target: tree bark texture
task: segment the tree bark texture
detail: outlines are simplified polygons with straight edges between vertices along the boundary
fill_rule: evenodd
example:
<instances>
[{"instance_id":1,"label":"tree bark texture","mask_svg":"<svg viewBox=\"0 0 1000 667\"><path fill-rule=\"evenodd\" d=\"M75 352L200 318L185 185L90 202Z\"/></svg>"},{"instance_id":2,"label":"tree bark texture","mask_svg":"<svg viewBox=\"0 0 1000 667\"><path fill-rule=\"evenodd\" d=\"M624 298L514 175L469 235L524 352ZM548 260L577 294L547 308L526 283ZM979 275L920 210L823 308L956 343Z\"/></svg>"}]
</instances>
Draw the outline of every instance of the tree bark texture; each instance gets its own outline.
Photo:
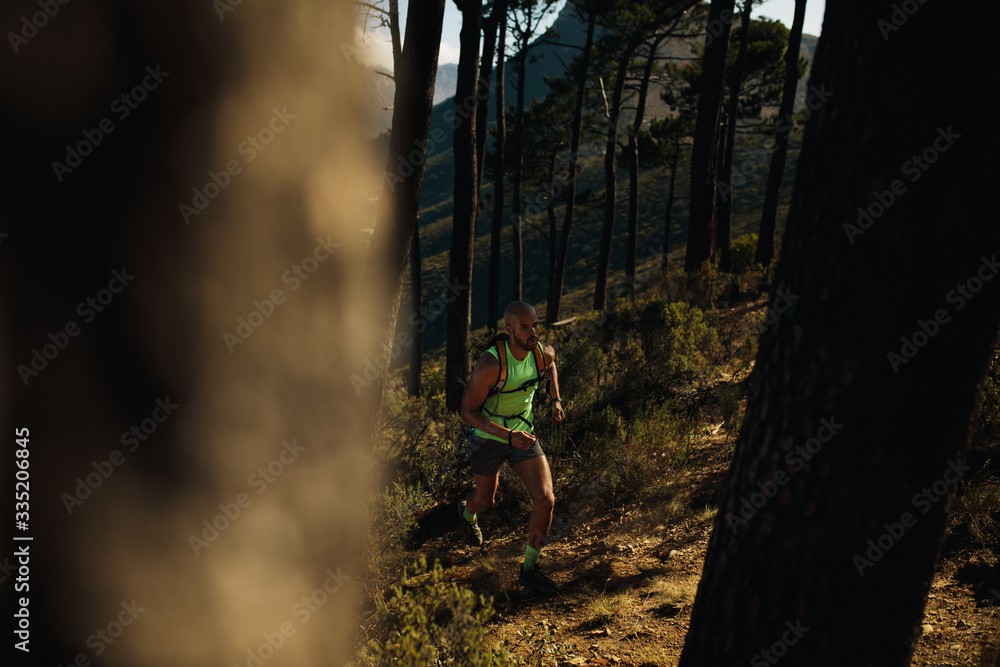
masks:
<instances>
[{"instance_id":1,"label":"tree bark texture","mask_svg":"<svg viewBox=\"0 0 1000 667\"><path fill-rule=\"evenodd\" d=\"M788 665L909 665L954 494L1000 322L1000 226L981 214L992 206L998 144L988 99L968 97L967 91L996 89L997 71L958 67L926 47L933 43L960 45L966 62L987 62L997 10L994 6L974 20L946 5L925 4L905 15L896 1L845 0L828 5L810 84L828 98L807 123L768 324L761 338L746 416L711 537L681 665L770 664L764 652Z\"/></svg>"}]
</instances>

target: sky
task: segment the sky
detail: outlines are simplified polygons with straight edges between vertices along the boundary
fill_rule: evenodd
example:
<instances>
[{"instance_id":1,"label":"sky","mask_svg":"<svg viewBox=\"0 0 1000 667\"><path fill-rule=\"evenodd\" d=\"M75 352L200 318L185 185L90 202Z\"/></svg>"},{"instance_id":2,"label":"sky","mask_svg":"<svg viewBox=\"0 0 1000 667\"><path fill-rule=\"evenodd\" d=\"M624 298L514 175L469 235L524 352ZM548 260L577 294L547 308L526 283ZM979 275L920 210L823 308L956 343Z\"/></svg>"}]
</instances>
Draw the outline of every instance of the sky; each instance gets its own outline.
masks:
<instances>
[{"instance_id":1,"label":"sky","mask_svg":"<svg viewBox=\"0 0 1000 667\"><path fill-rule=\"evenodd\" d=\"M446 8L443 26L441 48L439 54L439 64L457 63L459 56L459 37L461 25L461 15L453 2L449 0L446 4ZM786 26L790 26L794 12L795 0L765 0L759 4L755 4L752 15L757 17L761 16L781 20ZM825 7L825 0L807 0L803 33L819 36ZM385 43L379 44L372 40L369 44L370 50L369 59L391 69L391 51ZM564 2L559 2L556 9L548 19L545 28L554 21ZM408 0L400 0L400 14L405 17Z\"/></svg>"}]
</instances>

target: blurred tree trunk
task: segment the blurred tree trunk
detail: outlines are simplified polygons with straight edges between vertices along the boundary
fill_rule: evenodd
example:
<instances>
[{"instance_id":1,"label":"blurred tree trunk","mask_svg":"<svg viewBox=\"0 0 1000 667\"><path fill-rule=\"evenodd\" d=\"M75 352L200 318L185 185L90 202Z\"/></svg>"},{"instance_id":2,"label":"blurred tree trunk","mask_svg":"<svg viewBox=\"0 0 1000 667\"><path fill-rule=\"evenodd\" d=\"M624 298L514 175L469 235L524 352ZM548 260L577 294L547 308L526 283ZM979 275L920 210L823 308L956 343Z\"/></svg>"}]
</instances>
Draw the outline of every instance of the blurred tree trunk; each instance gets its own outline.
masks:
<instances>
[{"instance_id":1,"label":"blurred tree trunk","mask_svg":"<svg viewBox=\"0 0 1000 667\"><path fill-rule=\"evenodd\" d=\"M715 198L715 155L717 147L719 118L725 80L725 72L734 0L712 0L709 11L707 36L691 163L690 205L689 224L685 262L685 271L690 274L697 270L704 262L713 259L715 228L714 204Z\"/></svg>"},{"instance_id":2,"label":"blurred tree trunk","mask_svg":"<svg viewBox=\"0 0 1000 667\"><path fill-rule=\"evenodd\" d=\"M726 188L718 188L717 210L718 222L717 246L721 271L728 272L731 267L730 245L731 240L732 200L731 195L732 167L736 134L736 124L739 113L739 102L746 63L750 21L753 0L745 0L741 13L740 41L737 58L731 78L728 103L725 142L725 146L718 173L718 183Z\"/></svg>"},{"instance_id":3,"label":"blurred tree trunk","mask_svg":"<svg viewBox=\"0 0 1000 667\"><path fill-rule=\"evenodd\" d=\"M410 320L412 341L408 383L408 393L412 396L419 396L421 386L422 364L422 333L423 327L419 321ZM412 313L422 313L422 287L421 258L419 242L419 224L414 225L410 257L412 298L411 303Z\"/></svg>"},{"instance_id":4,"label":"blurred tree trunk","mask_svg":"<svg viewBox=\"0 0 1000 667\"><path fill-rule=\"evenodd\" d=\"M446 377L446 404L450 410L459 410L464 385L471 373L470 363L473 249L477 206L476 110L475 99L478 87L477 79L482 11L479 0L465 0L460 4L456 2L462 13L461 45L455 98L454 145L455 171L453 224L449 266L449 283L456 296L447 306Z\"/></svg>"},{"instance_id":5,"label":"blurred tree trunk","mask_svg":"<svg viewBox=\"0 0 1000 667\"><path fill-rule=\"evenodd\" d=\"M621 108L629 62L640 42L642 36L639 31L632 31L624 44L616 77L609 113L604 161L605 181L605 204L602 239L599 251L593 306L593 310L603 310L606 305L606 291L613 237L616 208L617 181L616 155L618 144L618 134Z\"/></svg>"},{"instance_id":6,"label":"blurred tree trunk","mask_svg":"<svg viewBox=\"0 0 1000 667\"><path fill-rule=\"evenodd\" d=\"M506 131L505 104L505 50L507 26L506 0L499 0L498 5L504 5L504 11L499 14L497 58L496 69L495 103L497 126L495 145L494 178L494 204L491 231L489 287L488 296L488 313L487 328L496 329L500 315L499 298L501 239L504 205Z\"/></svg>"},{"instance_id":7,"label":"blurred tree trunk","mask_svg":"<svg viewBox=\"0 0 1000 667\"><path fill-rule=\"evenodd\" d=\"M987 62L997 19L995 5L973 22L947 5L924 4L908 16L891 0L848 0L828 4L810 86L830 98L807 124L776 281L775 320L761 337L746 415L711 536L681 665L771 664L788 653L782 664L909 666L957 486L1000 321L1000 227L980 214L992 206L1000 141L990 122L994 115L989 98L969 98L966 91L995 89L1000 83L996 69L957 68L926 45L959 43L968 62Z\"/></svg>"},{"instance_id":8,"label":"blurred tree trunk","mask_svg":"<svg viewBox=\"0 0 1000 667\"><path fill-rule=\"evenodd\" d=\"M788 48L785 57L786 61L785 79L775 132L773 152L771 158L757 248L755 254L755 261L765 265L770 264L774 256L774 239L776 227L776 219L780 188L783 177L789 136L793 127L793 111L799 76L799 55L806 0L796 0L792 26L790 31Z\"/></svg>"},{"instance_id":9,"label":"blurred tree trunk","mask_svg":"<svg viewBox=\"0 0 1000 667\"><path fill-rule=\"evenodd\" d=\"M625 152L625 157L629 170L628 233L625 270L626 290L630 296L634 291L638 241L638 173L639 161L637 141L642 128L649 84L656 56L656 51L662 38L655 38L651 45L641 79L635 117Z\"/></svg>"},{"instance_id":10,"label":"blurred tree trunk","mask_svg":"<svg viewBox=\"0 0 1000 667\"><path fill-rule=\"evenodd\" d=\"M579 150L582 132L582 124L583 110L590 59L596 22L596 12L590 12L587 24L587 34L582 55L571 137L570 158L568 169L569 180L566 190L566 198L565 215L559 245L552 294L548 304L546 319L549 324L558 321L561 297L564 282L570 232L575 209Z\"/></svg>"}]
</instances>

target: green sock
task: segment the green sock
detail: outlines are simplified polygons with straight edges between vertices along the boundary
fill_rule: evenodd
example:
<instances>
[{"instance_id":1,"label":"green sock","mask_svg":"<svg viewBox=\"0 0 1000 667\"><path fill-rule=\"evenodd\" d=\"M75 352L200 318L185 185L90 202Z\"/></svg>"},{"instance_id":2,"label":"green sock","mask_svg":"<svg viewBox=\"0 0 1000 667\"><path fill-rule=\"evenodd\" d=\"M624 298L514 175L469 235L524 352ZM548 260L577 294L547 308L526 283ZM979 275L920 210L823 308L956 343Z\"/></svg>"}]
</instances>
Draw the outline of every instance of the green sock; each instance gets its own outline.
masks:
<instances>
[{"instance_id":1,"label":"green sock","mask_svg":"<svg viewBox=\"0 0 1000 667\"><path fill-rule=\"evenodd\" d=\"M531 570L536 564L542 548L535 548L529 545L526 546L526 548L523 569L525 571Z\"/></svg>"},{"instance_id":2,"label":"green sock","mask_svg":"<svg viewBox=\"0 0 1000 667\"><path fill-rule=\"evenodd\" d=\"M468 523L472 524L476 522L476 514L470 514L468 511L467 506L463 511L463 517Z\"/></svg>"}]
</instances>

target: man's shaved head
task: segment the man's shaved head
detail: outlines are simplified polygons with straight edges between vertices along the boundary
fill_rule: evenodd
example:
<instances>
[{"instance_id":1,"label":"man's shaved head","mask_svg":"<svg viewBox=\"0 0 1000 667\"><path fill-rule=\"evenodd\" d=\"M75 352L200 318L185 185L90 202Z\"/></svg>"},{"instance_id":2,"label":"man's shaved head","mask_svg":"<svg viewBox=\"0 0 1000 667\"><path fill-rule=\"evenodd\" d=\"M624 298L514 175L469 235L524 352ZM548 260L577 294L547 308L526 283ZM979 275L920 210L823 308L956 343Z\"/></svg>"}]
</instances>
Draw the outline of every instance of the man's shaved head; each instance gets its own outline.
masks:
<instances>
[{"instance_id":1,"label":"man's shaved head","mask_svg":"<svg viewBox=\"0 0 1000 667\"><path fill-rule=\"evenodd\" d=\"M537 314L532 306L522 301L516 301L507 306L504 314L505 328L518 348L529 353L537 344L539 329Z\"/></svg>"},{"instance_id":2,"label":"man's shaved head","mask_svg":"<svg viewBox=\"0 0 1000 667\"><path fill-rule=\"evenodd\" d=\"M522 319L526 317L530 318L529 321L533 321L536 317L535 311L531 305L522 301L515 301L508 305L504 313L504 320L506 325L514 326L514 319Z\"/></svg>"}]
</instances>

